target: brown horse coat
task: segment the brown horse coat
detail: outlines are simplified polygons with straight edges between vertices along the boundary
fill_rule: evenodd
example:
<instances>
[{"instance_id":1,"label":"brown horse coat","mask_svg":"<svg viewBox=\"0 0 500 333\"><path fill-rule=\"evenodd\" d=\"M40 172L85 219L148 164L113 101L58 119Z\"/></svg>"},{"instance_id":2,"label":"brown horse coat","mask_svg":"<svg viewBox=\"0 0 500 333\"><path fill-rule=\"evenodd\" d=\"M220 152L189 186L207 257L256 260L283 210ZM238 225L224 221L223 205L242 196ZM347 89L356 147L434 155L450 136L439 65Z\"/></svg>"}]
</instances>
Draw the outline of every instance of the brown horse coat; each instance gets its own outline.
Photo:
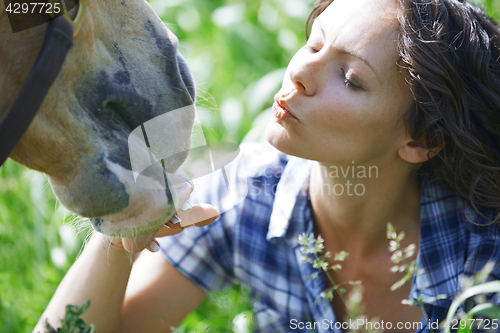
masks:
<instances>
[{"instance_id":1,"label":"brown horse coat","mask_svg":"<svg viewBox=\"0 0 500 333\"><path fill-rule=\"evenodd\" d=\"M145 0L87 0L88 6L82 29L76 37L60 73L45 99L34 120L10 157L25 166L45 173L56 196L67 208L84 217L90 217L96 229L109 235L126 236L153 229L166 222L174 211L174 203L187 192L183 185L172 191L173 198L163 189L144 189L136 184L131 168L128 143L128 137L132 131L145 122L173 110L192 105L195 97L194 84L184 59L177 51L178 40L165 26ZM42 44L47 24L16 33L12 33L3 2L0 3L0 117L5 113L25 80ZM194 114L194 108L187 108L188 112L173 119L186 126L175 137L164 143L166 147L181 146L188 150ZM165 160L165 170L173 173L185 159L187 152Z\"/></svg>"}]
</instances>

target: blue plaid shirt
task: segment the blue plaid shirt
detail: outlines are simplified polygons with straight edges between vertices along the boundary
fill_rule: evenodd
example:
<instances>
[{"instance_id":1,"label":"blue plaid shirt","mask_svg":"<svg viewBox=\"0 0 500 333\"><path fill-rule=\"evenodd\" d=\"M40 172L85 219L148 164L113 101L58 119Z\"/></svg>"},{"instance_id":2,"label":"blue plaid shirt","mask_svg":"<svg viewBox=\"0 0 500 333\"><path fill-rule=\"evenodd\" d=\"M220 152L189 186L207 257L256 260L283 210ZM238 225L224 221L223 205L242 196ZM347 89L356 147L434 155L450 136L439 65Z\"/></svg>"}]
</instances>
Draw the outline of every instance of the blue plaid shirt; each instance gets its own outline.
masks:
<instances>
[{"instance_id":1,"label":"blue plaid shirt","mask_svg":"<svg viewBox=\"0 0 500 333\"><path fill-rule=\"evenodd\" d=\"M321 273L314 281L306 278L317 271L310 264L303 261L297 237L302 233L312 234L313 230L312 208L308 199L308 182L312 161L290 156L280 152L267 143L246 143L241 145L241 153L226 171L229 178L229 187L239 195L241 203L221 215L213 224L200 228L192 227L175 236L159 239L163 254L178 270L205 291L219 290L236 283L250 286L252 291L255 332L284 332L299 331L293 323L305 322L329 323L316 326L315 332L342 332L334 328L335 316L330 304L320 301L319 294L327 288ZM424 187L420 176L421 186L421 236L416 265L422 270L414 276L409 300L415 300L420 297L426 312L422 318L422 328L416 332L429 332L428 322L442 322L453 299L460 291L459 279L463 276L469 276L478 271L490 260L498 262L500 258L500 224L495 224L483 227L472 224L467 218L479 224L487 224L486 220L479 215L463 200L436 182L426 183ZM210 203L220 206L221 194L227 187L221 172L196 183L195 190L189 199L191 203ZM500 268L497 264L488 280L500 279ZM490 302L499 303L498 294ZM485 211L486 216L493 217L493 212Z\"/></svg>"}]
</instances>

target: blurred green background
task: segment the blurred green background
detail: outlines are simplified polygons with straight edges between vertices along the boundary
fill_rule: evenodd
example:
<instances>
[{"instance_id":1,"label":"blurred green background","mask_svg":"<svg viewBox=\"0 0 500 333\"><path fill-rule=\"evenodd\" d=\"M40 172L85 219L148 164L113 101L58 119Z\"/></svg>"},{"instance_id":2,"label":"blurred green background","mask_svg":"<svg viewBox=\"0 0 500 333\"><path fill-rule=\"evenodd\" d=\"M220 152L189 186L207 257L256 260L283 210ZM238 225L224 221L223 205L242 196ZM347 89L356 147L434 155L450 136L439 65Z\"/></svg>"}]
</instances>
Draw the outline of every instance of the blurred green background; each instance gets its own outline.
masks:
<instances>
[{"instance_id":1,"label":"blurred green background","mask_svg":"<svg viewBox=\"0 0 500 333\"><path fill-rule=\"evenodd\" d=\"M193 73L198 89L197 107L208 141L227 141L236 143L260 140L263 129L270 119L273 96L279 89L286 65L296 51L305 41L304 25L311 8L313 0L153 0L149 2L165 23L180 39L179 49L186 59ZM8 160L0 170L0 333L31 332L65 274L78 255L88 231L87 227L57 202L44 176ZM251 332L251 305L243 289L236 287L226 292L210 295L183 323L177 332ZM477 1L496 18L500 17L500 0Z\"/></svg>"}]
</instances>

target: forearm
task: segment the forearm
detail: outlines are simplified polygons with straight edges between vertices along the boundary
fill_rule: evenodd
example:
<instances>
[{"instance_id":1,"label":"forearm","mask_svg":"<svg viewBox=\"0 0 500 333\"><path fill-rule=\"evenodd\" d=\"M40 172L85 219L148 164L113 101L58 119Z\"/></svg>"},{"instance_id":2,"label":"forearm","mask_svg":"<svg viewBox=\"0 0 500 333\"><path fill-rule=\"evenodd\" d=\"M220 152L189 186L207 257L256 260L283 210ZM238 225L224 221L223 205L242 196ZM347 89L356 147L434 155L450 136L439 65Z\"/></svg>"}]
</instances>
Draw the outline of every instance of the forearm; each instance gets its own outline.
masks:
<instances>
[{"instance_id":1,"label":"forearm","mask_svg":"<svg viewBox=\"0 0 500 333\"><path fill-rule=\"evenodd\" d=\"M88 324L95 324L95 333L114 332L117 326L128 281L132 266L131 255L120 249L109 246L109 242L103 242L105 236L96 232L91 238L83 252L73 265L64 278L42 316L34 332L44 332L45 318L55 328L59 327L61 322L65 315L65 306L71 304L81 306L87 299L91 299L91 306L81 317Z\"/></svg>"}]
</instances>

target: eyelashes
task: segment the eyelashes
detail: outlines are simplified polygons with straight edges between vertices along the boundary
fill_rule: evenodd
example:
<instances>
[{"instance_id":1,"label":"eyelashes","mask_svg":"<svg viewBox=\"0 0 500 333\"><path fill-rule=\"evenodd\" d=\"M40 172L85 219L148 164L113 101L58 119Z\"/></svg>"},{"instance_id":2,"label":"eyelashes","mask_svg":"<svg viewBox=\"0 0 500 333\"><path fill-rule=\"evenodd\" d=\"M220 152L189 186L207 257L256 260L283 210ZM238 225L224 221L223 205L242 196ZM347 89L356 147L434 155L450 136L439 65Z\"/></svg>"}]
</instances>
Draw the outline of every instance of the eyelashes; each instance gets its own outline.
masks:
<instances>
[{"instance_id":1,"label":"eyelashes","mask_svg":"<svg viewBox=\"0 0 500 333\"><path fill-rule=\"evenodd\" d=\"M316 53L320 51L319 50L315 48L314 47L307 44L305 44L305 46L308 50L308 51L312 53Z\"/></svg>"},{"instance_id":2,"label":"eyelashes","mask_svg":"<svg viewBox=\"0 0 500 333\"><path fill-rule=\"evenodd\" d=\"M346 88L356 91L362 89L358 86L357 86L350 81L346 76L345 70L342 68L341 67L342 73L342 75Z\"/></svg>"}]
</instances>

